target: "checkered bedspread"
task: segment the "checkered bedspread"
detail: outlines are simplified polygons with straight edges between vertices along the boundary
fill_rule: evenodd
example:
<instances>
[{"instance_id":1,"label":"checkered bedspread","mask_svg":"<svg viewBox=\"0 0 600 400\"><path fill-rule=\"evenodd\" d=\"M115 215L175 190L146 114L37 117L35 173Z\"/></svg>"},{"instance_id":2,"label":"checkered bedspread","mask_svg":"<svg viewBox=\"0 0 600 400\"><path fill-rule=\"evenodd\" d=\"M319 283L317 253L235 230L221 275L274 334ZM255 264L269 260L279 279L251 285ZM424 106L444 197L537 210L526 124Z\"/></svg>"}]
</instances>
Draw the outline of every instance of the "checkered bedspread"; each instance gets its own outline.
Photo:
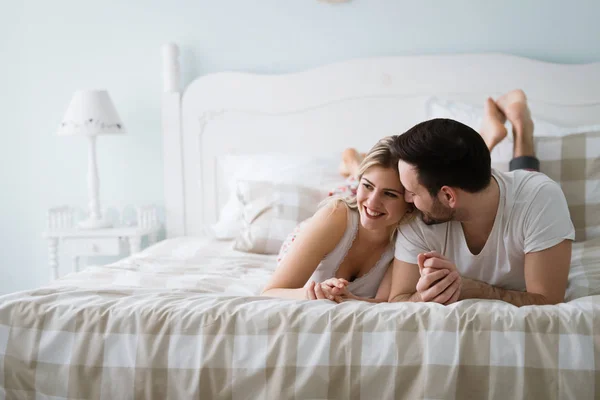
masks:
<instances>
[{"instance_id":1,"label":"checkered bedspread","mask_svg":"<svg viewBox=\"0 0 600 400\"><path fill-rule=\"evenodd\" d=\"M567 303L555 306L517 308L501 302L468 300L449 306L413 303L372 305L355 301L337 305L327 301L296 301L256 297L272 270L275 258L227 251L213 243L182 239L166 242L142 254L106 267L95 267L67 277L45 288L0 297L0 399L173 399L202 398L237 399L388 399L591 399L600 398L600 241L575 245Z\"/></svg>"}]
</instances>

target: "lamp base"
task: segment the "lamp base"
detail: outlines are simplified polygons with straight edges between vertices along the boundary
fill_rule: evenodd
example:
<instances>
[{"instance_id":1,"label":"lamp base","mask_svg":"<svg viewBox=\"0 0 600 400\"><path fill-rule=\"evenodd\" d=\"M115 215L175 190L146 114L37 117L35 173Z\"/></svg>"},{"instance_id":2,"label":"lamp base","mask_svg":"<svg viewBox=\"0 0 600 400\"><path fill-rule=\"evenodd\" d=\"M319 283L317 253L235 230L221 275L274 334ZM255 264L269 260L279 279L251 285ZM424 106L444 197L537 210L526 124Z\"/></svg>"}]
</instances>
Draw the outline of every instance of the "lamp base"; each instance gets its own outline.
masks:
<instances>
[{"instance_id":1,"label":"lamp base","mask_svg":"<svg viewBox=\"0 0 600 400\"><path fill-rule=\"evenodd\" d=\"M78 227L82 229L91 229L89 230L97 229L101 229L113 227L110 221L102 219L93 219L89 218L86 220L82 221L78 223Z\"/></svg>"}]
</instances>

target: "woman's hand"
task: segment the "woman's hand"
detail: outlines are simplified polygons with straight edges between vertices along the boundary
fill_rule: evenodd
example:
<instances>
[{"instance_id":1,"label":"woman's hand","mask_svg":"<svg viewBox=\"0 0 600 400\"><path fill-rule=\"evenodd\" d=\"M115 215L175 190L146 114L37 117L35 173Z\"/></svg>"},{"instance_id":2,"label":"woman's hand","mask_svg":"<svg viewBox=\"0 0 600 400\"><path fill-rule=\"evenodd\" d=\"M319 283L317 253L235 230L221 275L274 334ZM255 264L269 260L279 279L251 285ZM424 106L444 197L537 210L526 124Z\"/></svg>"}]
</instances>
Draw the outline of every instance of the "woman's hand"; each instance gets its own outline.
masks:
<instances>
[{"instance_id":1,"label":"woman's hand","mask_svg":"<svg viewBox=\"0 0 600 400\"><path fill-rule=\"evenodd\" d=\"M306 299L314 300L321 299L330 300L339 303L354 297L347 288L349 282L342 278L331 278L319 283L312 281L305 287L305 291Z\"/></svg>"}]
</instances>

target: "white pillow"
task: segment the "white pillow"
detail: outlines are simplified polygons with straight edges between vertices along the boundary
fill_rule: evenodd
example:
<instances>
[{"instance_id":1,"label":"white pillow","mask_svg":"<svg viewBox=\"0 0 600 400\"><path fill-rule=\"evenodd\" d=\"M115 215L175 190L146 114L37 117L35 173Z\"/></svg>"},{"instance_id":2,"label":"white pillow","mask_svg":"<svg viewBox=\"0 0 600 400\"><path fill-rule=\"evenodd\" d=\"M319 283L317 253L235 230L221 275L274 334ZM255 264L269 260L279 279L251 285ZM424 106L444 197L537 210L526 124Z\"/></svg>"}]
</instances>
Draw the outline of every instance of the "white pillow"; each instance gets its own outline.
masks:
<instances>
[{"instance_id":1,"label":"white pillow","mask_svg":"<svg viewBox=\"0 0 600 400\"><path fill-rule=\"evenodd\" d=\"M263 154L226 155L217 160L223 178L227 182L224 186L226 200L219 214L218 222L211 227L214 236L220 239L231 239L236 238L242 227L242 219L243 205L236 191L239 181L265 181L277 183L293 184L321 190L325 199L329 190L343 183L343 179L338 172L338 168L341 158L340 154L330 157L320 157L309 155L301 155L277 153L265 153Z\"/></svg>"},{"instance_id":2,"label":"white pillow","mask_svg":"<svg viewBox=\"0 0 600 400\"><path fill-rule=\"evenodd\" d=\"M263 254L277 254L287 237L299 223L313 216L323 198L323 194L320 190L299 185L254 181L240 181L237 189L243 208L242 227L236 237L234 249L241 251Z\"/></svg>"}]
</instances>

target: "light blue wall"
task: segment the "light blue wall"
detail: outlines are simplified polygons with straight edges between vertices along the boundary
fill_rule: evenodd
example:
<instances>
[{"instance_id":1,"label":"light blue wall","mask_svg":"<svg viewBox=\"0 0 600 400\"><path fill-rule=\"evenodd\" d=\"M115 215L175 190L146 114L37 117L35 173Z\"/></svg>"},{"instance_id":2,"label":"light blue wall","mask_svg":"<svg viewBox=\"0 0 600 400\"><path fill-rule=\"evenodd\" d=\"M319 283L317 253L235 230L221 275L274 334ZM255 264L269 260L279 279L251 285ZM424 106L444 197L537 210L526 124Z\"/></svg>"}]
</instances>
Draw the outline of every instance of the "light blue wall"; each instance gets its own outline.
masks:
<instances>
[{"instance_id":1,"label":"light blue wall","mask_svg":"<svg viewBox=\"0 0 600 400\"><path fill-rule=\"evenodd\" d=\"M54 133L74 90L81 88L108 88L128 131L126 136L99 137L98 148L102 203L109 204L163 203L160 122L161 65L160 45L173 40L182 47L184 84L196 75L225 70L264 72L296 71L330 62L365 56L495 51L527 56L549 61L573 63L600 61L600 1L535 0L467 1L352 0L346 4L332 6L315 0L187 0L153 1L21 0L3 2L0 6L0 106L2 121L0 156L0 293L30 288L46 283L49 274L45 242L41 239L47 207L66 203L84 206L87 200L86 179L86 142L81 138L56 137Z\"/></svg>"}]
</instances>

